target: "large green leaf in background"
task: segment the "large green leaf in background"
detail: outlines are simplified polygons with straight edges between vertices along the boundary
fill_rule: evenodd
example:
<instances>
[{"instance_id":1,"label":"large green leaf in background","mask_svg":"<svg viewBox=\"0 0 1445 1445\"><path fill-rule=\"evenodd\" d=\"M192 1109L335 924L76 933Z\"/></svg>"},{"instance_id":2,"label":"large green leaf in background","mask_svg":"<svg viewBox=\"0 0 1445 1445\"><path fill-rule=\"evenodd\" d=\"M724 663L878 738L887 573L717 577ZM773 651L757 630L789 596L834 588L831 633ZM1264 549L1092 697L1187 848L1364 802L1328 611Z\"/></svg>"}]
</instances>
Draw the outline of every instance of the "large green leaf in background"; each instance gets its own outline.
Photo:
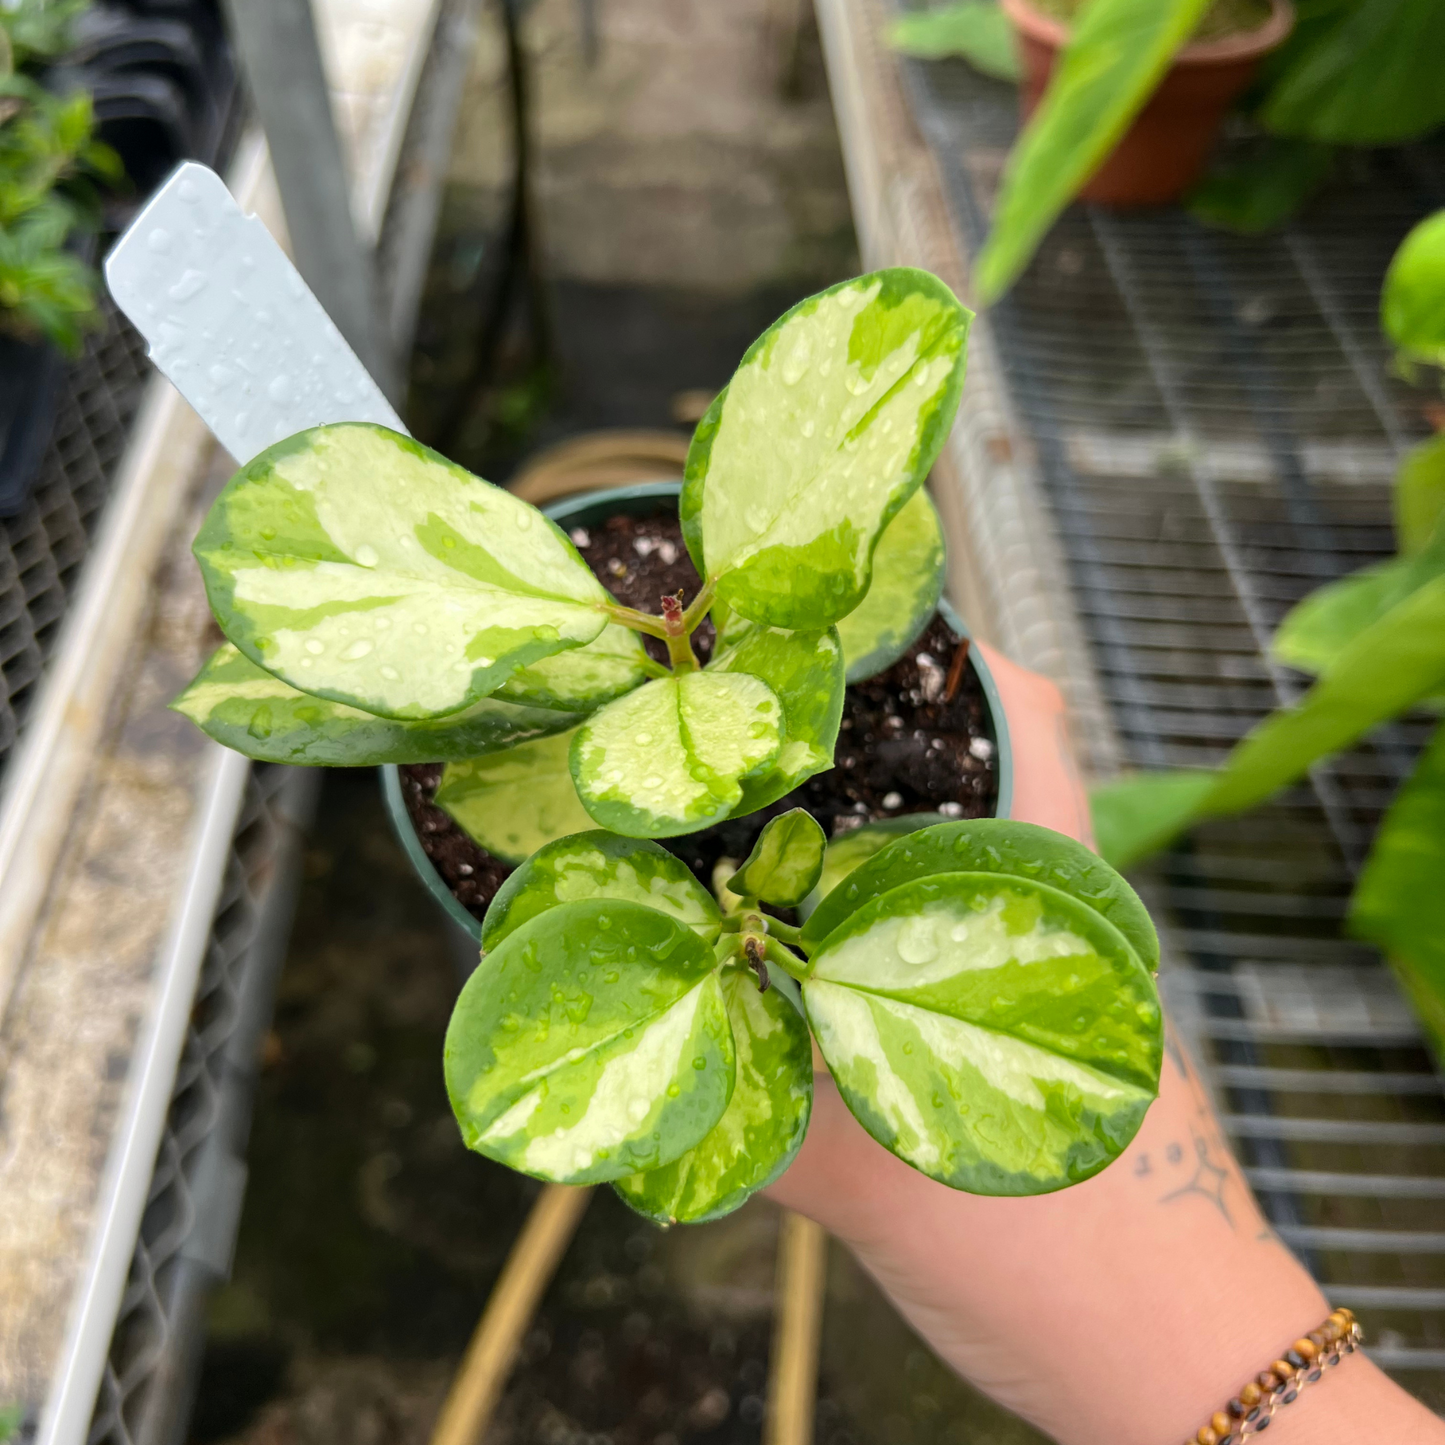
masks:
<instances>
[{"instance_id":1,"label":"large green leaf in background","mask_svg":"<svg viewBox=\"0 0 1445 1445\"><path fill-rule=\"evenodd\" d=\"M1162 1047L1162 1017L1153 980L1122 934L1093 909L1057 889L1021 877L951 872L903 885L877 897L833 931L814 957L802 991L813 1033L850 1110L879 1142L933 1179L974 1193L1016 1195L1048 1192L1093 1176L1128 1146L1157 1090Z\"/></svg>"},{"instance_id":2,"label":"large green leaf in background","mask_svg":"<svg viewBox=\"0 0 1445 1445\"><path fill-rule=\"evenodd\" d=\"M958 56L987 76L1006 81L1017 81L1021 73L1013 29L996 0L961 0L957 3L904 13L895 20L888 33L889 44L897 51L920 58L933 59Z\"/></svg>"},{"instance_id":3,"label":"large green leaf in background","mask_svg":"<svg viewBox=\"0 0 1445 1445\"><path fill-rule=\"evenodd\" d=\"M1202 815L1202 803L1211 793L1217 781L1216 773L1200 770L1128 773L1092 788L1089 796L1094 835L1100 856L1118 869L1128 868L1166 846Z\"/></svg>"},{"instance_id":4,"label":"large green leaf in background","mask_svg":"<svg viewBox=\"0 0 1445 1445\"><path fill-rule=\"evenodd\" d=\"M479 844L500 859L519 864L544 845L562 837L591 829L594 824L578 798L569 767L570 746L575 733L567 732L520 745L500 753L447 763L434 799Z\"/></svg>"},{"instance_id":5,"label":"large green leaf in background","mask_svg":"<svg viewBox=\"0 0 1445 1445\"><path fill-rule=\"evenodd\" d=\"M772 803L815 774L832 767L846 686L841 644L834 629L795 632L754 624L733 616L707 671L746 674L763 680L782 703L783 725L778 754L769 765L742 780L742 798L732 811L739 817Z\"/></svg>"},{"instance_id":6,"label":"large green leaf in background","mask_svg":"<svg viewBox=\"0 0 1445 1445\"><path fill-rule=\"evenodd\" d=\"M1272 641L1271 650L1278 659L1301 670L1321 676L1329 672L1359 634L1382 619L1394 607L1429 582L1445 574L1445 533L1415 556L1397 558L1362 570L1312 592L1285 616Z\"/></svg>"},{"instance_id":7,"label":"large green leaf in background","mask_svg":"<svg viewBox=\"0 0 1445 1445\"><path fill-rule=\"evenodd\" d=\"M868 588L873 550L880 534L925 478L953 423L963 378L970 314L936 276L908 268L893 268L842 283L796 305L755 342L696 430L686 465L680 515L690 553L701 575L715 583L720 600L746 619L791 629L827 628L856 607Z\"/></svg>"},{"instance_id":8,"label":"large green leaf in background","mask_svg":"<svg viewBox=\"0 0 1445 1445\"><path fill-rule=\"evenodd\" d=\"M1395 522L1399 551L1407 555L1423 551L1435 535L1445 542L1445 434L1440 434L1416 446L1405 455L1396 478L1394 492Z\"/></svg>"},{"instance_id":9,"label":"large green leaf in background","mask_svg":"<svg viewBox=\"0 0 1445 1445\"><path fill-rule=\"evenodd\" d=\"M580 715L523 706L488 696L464 711L442 719L410 722L382 718L301 692L255 665L228 642L218 649L192 683L170 704L216 741L259 761L325 766L369 766L469 759L573 727L582 720Z\"/></svg>"},{"instance_id":10,"label":"large green leaf in background","mask_svg":"<svg viewBox=\"0 0 1445 1445\"><path fill-rule=\"evenodd\" d=\"M576 733L571 750L571 774L584 807L598 824L628 836L662 837L696 831L727 818L742 798L742 779L778 757L783 727L782 707L776 694L760 679L744 672L704 672L679 673L650 683L594 714Z\"/></svg>"},{"instance_id":11,"label":"large green leaf in background","mask_svg":"<svg viewBox=\"0 0 1445 1445\"><path fill-rule=\"evenodd\" d=\"M1350 932L1379 946L1389 957L1439 1049L1445 1048L1445 729L1441 727L1385 815L1351 901L1349 916Z\"/></svg>"},{"instance_id":12,"label":"large green leaf in background","mask_svg":"<svg viewBox=\"0 0 1445 1445\"><path fill-rule=\"evenodd\" d=\"M1048 88L1009 156L993 218L993 227L974 270L974 288L985 305L1001 296L1020 275L1055 218L1113 150L1167 68L1173 56L1192 33L1211 0L1089 0L1055 66Z\"/></svg>"},{"instance_id":13,"label":"large green leaf in background","mask_svg":"<svg viewBox=\"0 0 1445 1445\"><path fill-rule=\"evenodd\" d=\"M799 1008L781 986L760 994L752 972L732 967L722 974L721 983L736 1052L735 1086L728 1106L712 1130L689 1151L664 1168L618 1180L614 1188L633 1208L660 1223L700 1222L726 1215L781 1175L796 1155L805 1135L814 1092L811 1038Z\"/></svg>"},{"instance_id":14,"label":"large green leaf in background","mask_svg":"<svg viewBox=\"0 0 1445 1445\"><path fill-rule=\"evenodd\" d=\"M858 867L812 912L801 934L804 945L815 947L848 918L878 897L905 883L942 873L979 872L1018 877L1056 887L1098 912L1121 933L1150 972L1157 970L1159 958L1157 934L1146 909L1128 882L1083 843L1039 825L1009 820L980 819L938 823L894 840Z\"/></svg>"},{"instance_id":15,"label":"large green leaf in background","mask_svg":"<svg viewBox=\"0 0 1445 1445\"><path fill-rule=\"evenodd\" d=\"M505 880L488 909L483 924L481 941L484 952L496 948L508 935L543 912L563 904L593 898L609 898L641 903L664 913L696 932L708 944L718 941L721 917L717 903L684 863L650 840L621 837L601 830L591 830L556 840L540 849Z\"/></svg>"},{"instance_id":16,"label":"large green leaf in background","mask_svg":"<svg viewBox=\"0 0 1445 1445\"><path fill-rule=\"evenodd\" d=\"M528 504L470 474L409 438L372 424L345 423L308 430L264 450L227 483L193 544L213 611L228 639L252 660L299 689L382 716L417 719L455 713L497 689L516 669L598 637L606 623L607 594L561 530Z\"/></svg>"},{"instance_id":17,"label":"large green leaf in background","mask_svg":"<svg viewBox=\"0 0 1445 1445\"><path fill-rule=\"evenodd\" d=\"M561 905L530 920L486 955L463 989L446 1032L445 1071L448 1092L468 1147L537 1178L577 1184L607 1181L667 1164L702 1139L722 1115L733 1088L734 1047L711 947L677 920L641 904L606 898Z\"/></svg>"},{"instance_id":18,"label":"large green leaf in background","mask_svg":"<svg viewBox=\"0 0 1445 1445\"><path fill-rule=\"evenodd\" d=\"M901 656L929 623L939 603L945 578L945 544L941 520L926 490L920 487L885 530L874 553L871 585L862 602L836 625L843 648L848 682L865 680L883 671Z\"/></svg>"},{"instance_id":19,"label":"large green leaf in background","mask_svg":"<svg viewBox=\"0 0 1445 1445\"><path fill-rule=\"evenodd\" d=\"M1445 365L1445 210L1440 210L1416 225L1402 242L1388 268L1381 296L1381 325L1387 335L1409 358L1436 365ZM1433 87L1445 108L1445 87L1440 84L1441 55L1445 55L1445 5L1435 7L1442 28L1441 45L1430 61Z\"/></svg>"},{"instance_id":20,"label":"large green leaf in background","mask_svg":"<svg viewBox=\"0 0 1445 1445\"><path fill-rule=\"evenodd\" d=\"M1311 31L1269 90L1259 114L1265 126L1277 134L1349 145L1387 145L1417 138L1445 122L1445 88L1440 84L1441 57L1445 55L1445 8L1435 0L1365 0L1359 4L1324 7L1333 13Z\"/></svg>"},{"instance_id":21,"label":"large green leaf in background","mask_svg":"<svg viewBox=\"0 0 1445 1445\"><path fill-rule=\"evenodd\" d=\"M1353 744L1379 725L1445 688L1445 576L1439 576L1414 591L1345 645L1327 672L1294 707L1271 714L1237 745L1218 772L1138 774L1098 788L1090 795L1096 831L1102 854L1117 867L1124 867L1164 844L1196 819L1246 811L1304 774L1315 762Z\"/></svg>"},{"instance_id":22,"label":"large green leaf in background","mask_svg":"<svg viewBox=\"0 0 1445 1445\"><path fill-rule=\"evenodd\" d=\"M770 820L764 827L751 852L728 881L728 887L736 896L758 899L779 908L794 908L813 890L821 874L827 838L820 825L804 808L794 808Z\"/></svg>"}]
</instances>

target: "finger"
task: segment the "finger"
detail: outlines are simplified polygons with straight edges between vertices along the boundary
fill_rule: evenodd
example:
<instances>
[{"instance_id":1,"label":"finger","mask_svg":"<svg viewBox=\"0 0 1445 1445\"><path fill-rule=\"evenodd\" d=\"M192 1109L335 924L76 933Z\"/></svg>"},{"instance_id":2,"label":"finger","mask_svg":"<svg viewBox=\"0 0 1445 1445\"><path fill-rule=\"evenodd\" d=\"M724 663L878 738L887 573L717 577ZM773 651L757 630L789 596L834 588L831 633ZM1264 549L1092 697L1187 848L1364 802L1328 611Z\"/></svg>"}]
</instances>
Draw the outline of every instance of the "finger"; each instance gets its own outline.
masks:
<instances>
[{"instance_id":1,"label":"finger","mask_svg":"<svg viewBox=\"0 0 1445 1445\"><path fill-rule=\"evenodd\" d=\"M1008 726L1015 772L1011 817L1054 829L1094 846L1087 797L1069 741L1063 695L1051 681L1014 663L987 645L976 642L996 681Z\"/></svg>"}]
</instances>

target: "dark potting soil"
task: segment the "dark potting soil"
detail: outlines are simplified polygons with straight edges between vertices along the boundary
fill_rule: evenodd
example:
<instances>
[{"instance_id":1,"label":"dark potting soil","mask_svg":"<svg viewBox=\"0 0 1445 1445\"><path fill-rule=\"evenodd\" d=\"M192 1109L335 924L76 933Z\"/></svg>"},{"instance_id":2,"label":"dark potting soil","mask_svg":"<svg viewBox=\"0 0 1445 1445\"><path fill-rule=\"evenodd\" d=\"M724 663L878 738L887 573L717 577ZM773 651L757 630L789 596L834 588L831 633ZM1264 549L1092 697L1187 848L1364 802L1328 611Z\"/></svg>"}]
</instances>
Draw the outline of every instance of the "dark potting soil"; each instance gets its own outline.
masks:
<instances>
[{"instance_id":1,"label":"dark potting soil","mask_svg":"<svg viewBox=\"0 0 1445 1445\"><path fill-rule=\"evenodd\" d=\"M933 810L959 818L992 816L997 795L997 771L982 688L967 658L967 644L957 640L941 616L936 616L902 659L876 678L847 687L833 766L765 809L680 838L659 840L710 886L713 867L721 857L745 858L765 822L780 813L801 805L816 817L831 838L869 821ZM595 573L622 604L657 613L662 595L682 591L685 603L700 585L675 517L661 513L647 518L616 516L600 527L572 529L573 540ZM458 901L479 919L511 867L480 847L431 800L441 776L442 764L402 766L403 797L425 852ZM693 635L701 659L710 658L714 635L710 621ZM666 661L662 642L644 639L658 660Z\"/></svg>"}]
</instances>

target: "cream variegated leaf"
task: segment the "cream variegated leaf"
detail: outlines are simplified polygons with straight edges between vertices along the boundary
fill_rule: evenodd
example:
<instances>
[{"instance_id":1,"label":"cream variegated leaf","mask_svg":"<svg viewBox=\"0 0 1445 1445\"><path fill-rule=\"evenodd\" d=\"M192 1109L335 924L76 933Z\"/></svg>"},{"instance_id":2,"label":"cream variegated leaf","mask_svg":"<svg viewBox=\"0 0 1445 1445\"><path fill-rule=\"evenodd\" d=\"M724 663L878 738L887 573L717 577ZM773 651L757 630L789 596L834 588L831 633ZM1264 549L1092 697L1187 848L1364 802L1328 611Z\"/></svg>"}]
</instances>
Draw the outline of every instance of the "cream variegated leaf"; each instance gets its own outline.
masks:
<instances>
[{"instance_id":1,"label":"cream variegated leaf","mask_svg":"<svg viewBox=\"0 0 1445 1445\"><path fill-rule=\"evenodd\" d=\"M942 593L946 559L942 523L926 489L918 489L884 531L875 550L870 588L858 606L836 624L844 653L847 679L850 683L874 677L900 658L932 619Z\"/></svg>"},{"instance_id":2,"label":"cream variegated leaf","mask_svg":"<svg viewBox=\"0 0 1445 1445\"><path fill-rule=\"evenodd\" d=\"M227 637L250 659L299 689L379 715L412 720L453 714L497 690L517 669L598 638L607 622L608 596L561 530L522 500L473 476L408 438L371 424L347 423L310 429L269 448L240 470L214 504L194 544L213 611Z\"/></svg>"},{"instance_id":3,"label":"cream variegated leaf","mask_svg":"<svg viewBox=\"0 0 1445 1445\"><path fill-rule=\"evenodd\" d=\"M464 711L439 720L405 721L383 718L301 692L257 666L228 643L223 645L170 707L191 719L214 740L259 761L318 766L371 766L471 759L576 726L581 715L524 706L488 696Z\"/></svg>"},{"instance_id":4,"label":"cream variegated leaf","mask_svg":"<svg viewBox=\"0 0 1445 1445\"><path fill-rule=\"evenodd\" d=\"M975 872L939 874L885 892L845 920L814 955L802 992L814 1035L848 1106L874 1138L919 1170L950 1186L980 1194L1017 1195L1049 1192L1093 1176L1128 1146L1157 1090L1162 1050L1162 1015L1152 978L1122 934L1093 909L1060 890L1019 876Z\"/></svg>"},{"instance_id":5,"label":"cream variegated leaf","mask_svg":"<svg viewBox=\"0 0 1445 1445\"><path fill-rule=\"evenodd\" d=\"M742 780L742 800L732 811L739 816L762 808L784 796L808 778L831 767L843 707L845 684L842 650L835 629L797 632L750 623L735 616L727 619L708 672L745 673L765 681L782 703L782 734L776 757L765 767Z\"/></svg>"},{"instance_id":6,"label":"cream variegated leaf","mask_svg":"<svg viewBox=\"0 0 1445 1445\"><path fill-rule=\"evenodd\" d=\"M867 590L877 538L925 478L951 427L962 383L969 314L936 276L904 267L861 276L803 301L767 330L752 347L697 429L686 466L680 514L690 552L723 603L747 619L796 630L827 627L855 609Z\"/></svg>"},{"instance_id":7,"label":"cream variegated leaf","mask_svg":"<svg viewBox=\"0 0 1445 1445\"><path fill-rule=\"evenodd\" d=\"M684 863L650 840L625 837L595 829L561 838L542 847L505 880L488 909L482 928L482 948L488 952L510 934L537 915L563 904L596 897L643 903L676 919L709 943L717 942L722 918L717 903Z\"/></svg>"},{"instance_id":8,"label":"cream variegated leaf","mask_svg":"<svg viewBox=\"0 0 1445 1445\"><path fill-rule=\"evenodd\" d=\"M752 972L734 967L723 972L721 982L736 1053L735 1086L726 1110L708 1134L681 1157L660 1169L619 1179L614 1186L628 1205L660 1223L702 1222L728 1214L781 1175L795 1157L805 1135L813 1096L813 1067L810 1035L799 1008L781 985L760 993Z\"/></svg>"},{"instance_id":9,"label":"cream variegated leaf","mask_svg":"<svg viewBox=\"0 0 1445 1445\"><path fill-rule=\"evenodd\" d=\"M728 881L730 891L740 897L754 898L779 908L794 908L811 892L821 875L827 839L820 824L803 808L794 808L768 821L749 855Z\"/></svg>"},{"instance_id":10,"label":"cream variegated leaf","mask_svg":"<svg viewBox=\"0 0 1445 1445\"><path fill-rule=\"evenodd\" d=\"M643 684L653 672L639 635L617 624L609 624L594 640L585 646L554 654L515 671L493 694L503 700L531 706L587 713Z\"/></svg>"},{"instance_id":11,"label":"cream variegated leaf","mask_svg":"<svg viewBox=\"0 0 1445 1445\"><path fill-rule=\"evenodd\" d=\"M595 899L562 905L536 916L486 954L462 991L448 1029L444 1062L448 1093L468 1147L535 1177L571 1184L602 1182L667 1165L701 1140L721 1117L733 1090L734 1047L712 948L679 921L636 902Z\"/></svg>"},{"instance_id":12,"label":"cream variegated leaf","mask_svg":"<svg viewBox=\"0 0 1445 1445\"><path fill-rule=\"evenodd\" d=\"M590 828L593 823L578 799L569 768L569 751L574 732L566 732L519 745L503 752L447 764L434 799L480 845L506 862L521 863L546 843Z\"/></svg>"},{"instance_id":13,"label":"cream variegated leaf","mask_svg":"<svg viewBox=\"0 0 1445 1445\"><path fill-rule=\"evenodd\" d=\"M694 671L656 680L597 711L575 734L571 754L572 775L584 807L599 825L626 836L661 837L693 832L727 818L743 797L743 780L778 756L783 719L779 699L763 680L749 674Z\"/></svg>"},{"instance_id":14,"label":"cream variegated leaf","mask_svg":"<svg viewBox=\"0 0 1445 1445\"><path fill-rule=\"evenodd\" d=\"M802 936L805 945L814 949L848 918L876 898L905 883L942 873L979 872L1010 875L1052 886L1096 911L1119 931L1151 973L1159 966L1158 936L1146 908L1127 880L1093 851L1075 839L1036 824L1004 819L933 821L925 815L902 835L887 839L883 848L851 853L855 865L843 879L839 877L807 919ZM830 854L847 851L849 838L868 843L885 838L882 828L898 829L901 819L848 834L829 848Z\"/></svg>"}]
</instances>

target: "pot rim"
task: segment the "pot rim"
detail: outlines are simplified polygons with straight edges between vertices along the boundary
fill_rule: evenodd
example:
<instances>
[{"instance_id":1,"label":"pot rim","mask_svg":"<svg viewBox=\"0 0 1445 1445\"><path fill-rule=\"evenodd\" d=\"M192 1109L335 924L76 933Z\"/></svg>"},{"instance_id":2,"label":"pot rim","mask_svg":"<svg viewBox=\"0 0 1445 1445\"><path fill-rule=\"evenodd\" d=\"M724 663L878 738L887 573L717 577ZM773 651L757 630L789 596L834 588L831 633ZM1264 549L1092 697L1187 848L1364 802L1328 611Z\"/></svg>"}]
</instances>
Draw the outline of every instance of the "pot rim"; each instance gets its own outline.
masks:
<instances>
[{"instance_id":1,"label":"pot rim","mask_svg":"<svg viewBox=\"0 0 1445 1445\"><path fill-rule=\"evenodd\" d=\"M1255 29L1221 37L1215 40L1188 44L1173 56L1170 66L1211 66L1255 60L1281 44L1293 29L1296 17L1292 0L1270 0L1271 10L1269 18ZM1036 10L1028 0L999 0L1010 23L1021 33L1056 50L1063 50L1071 34L1069 26Z\"/></svg>"},{"instance_id":2,"label":"pot rim","mask_svg":"<svg viewBox=\"0 0 1445 1445\"><path fill-rule=\"evenodd\" d=\"M482 923L460 904L426 855L406 806L397 764L380 766L384 802L395 834L426 889L452 921L479 943ZM581 492L558 499L539 509L558 525L604 502L616 510L639 509L654 501L679 498L681 481L656 481ZM996 683L985 657L975 648L970 648L968 660L982 686L993 736L997 766L997 794L994 818L1009 818L1013 801L1014 763L1008 724ZM973 636L946 597L939 601L938 611L961 638Z\"/></svg>"}]
</instances>

